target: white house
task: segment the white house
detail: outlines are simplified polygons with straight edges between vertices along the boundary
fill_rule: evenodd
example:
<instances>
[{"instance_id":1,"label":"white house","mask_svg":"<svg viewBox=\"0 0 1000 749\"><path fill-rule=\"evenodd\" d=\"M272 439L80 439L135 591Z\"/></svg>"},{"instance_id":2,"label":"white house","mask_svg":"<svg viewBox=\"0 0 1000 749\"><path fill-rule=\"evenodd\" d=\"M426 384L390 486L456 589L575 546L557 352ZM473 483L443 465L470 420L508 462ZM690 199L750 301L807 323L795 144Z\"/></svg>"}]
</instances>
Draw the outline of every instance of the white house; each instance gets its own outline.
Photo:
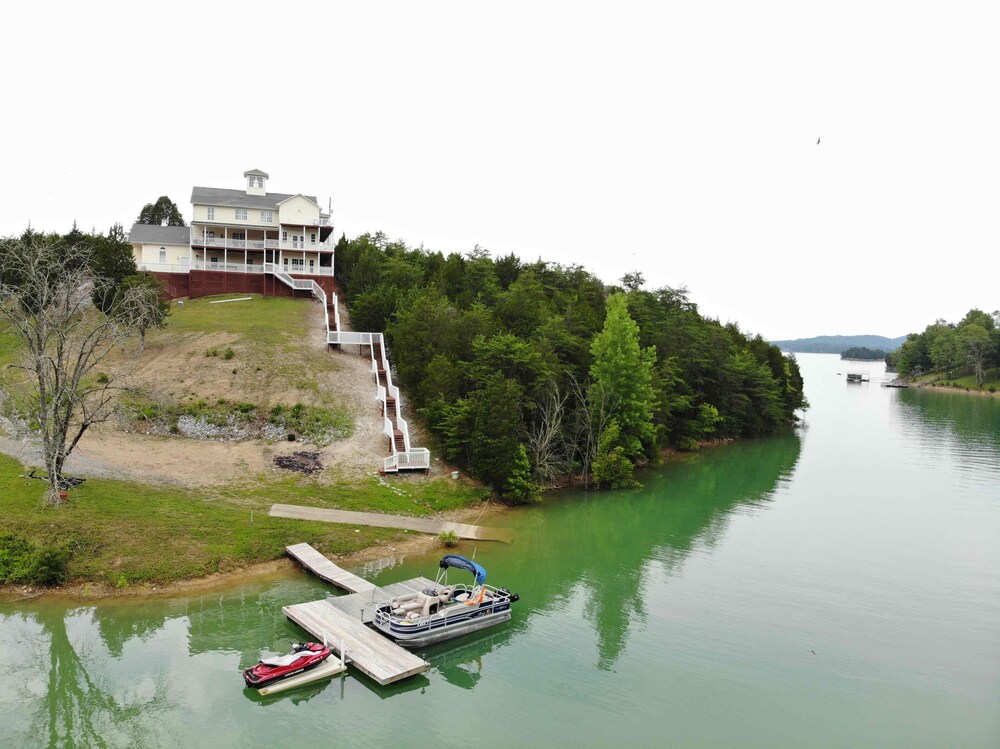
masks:
<instances>
[{"instance_id":1,"label":"white house","mask_svg":"<svg viewBox=\"0 0 1000 749\"><path fill-rule=\"evenodd\" d=\"M302 194L268 193L267 188L268 173L255 169L244 172L247 187L243 190L195 186L191 192L192 216L189 227L133 225L129 238L133 245L137 266L163 277L171 288L171 296L192 296L229 292L288 293L264 276L277 270L296 278L312 278L329 291L333 291L334 259L333 226L328 212L323 212L315 197Z\"/></svg>"}]
</instances>

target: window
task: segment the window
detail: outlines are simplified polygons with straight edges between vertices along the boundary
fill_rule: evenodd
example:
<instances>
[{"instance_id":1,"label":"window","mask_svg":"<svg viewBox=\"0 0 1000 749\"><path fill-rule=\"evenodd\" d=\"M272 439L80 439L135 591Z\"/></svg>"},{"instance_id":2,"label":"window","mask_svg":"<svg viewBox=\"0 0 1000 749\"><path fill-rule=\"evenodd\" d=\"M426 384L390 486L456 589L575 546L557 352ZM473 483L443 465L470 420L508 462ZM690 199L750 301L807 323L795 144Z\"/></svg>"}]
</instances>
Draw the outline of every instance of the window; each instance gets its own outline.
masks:
<instances>
[{"instance_id":1,"label":"window","mask_svg":"<svg viewBox=\"0 0 1000 749\"><path fill-rule=\"evenodd\" d=\"M282 234L282 241L287 241L288 237L288 235L287 231L283 231Z\"/></svg>"},{"instance_id":2,"label":"window","mask_svg":"<svg viewBox=\"0 0 1000 749\"><path fill-rule=\"evenodd\" d=\"M215 238L215 231L213 230L208 230L210 231L205 231L204 234L203 238Z\"/></svg>"},{"instance_id":3,"label":"window","mask_svg":"<svg viewBox=\"0 0 1000 749\"><path fill-rule=\"evenodd\" d=\"M166 262L167 253L165 247L161 247L159 250L159 262L164 265Z\"/></svg>"},{"instance_id":4,"label":"window","mask_svg":"<svg viewBox=\"0 0 1000 749\"><path fill-rule=\"evenodd\" d=\"M310 273L314 273L315 265L315 260L311 258L309 260L309 267Z\"/></svg>"},{"instance_id":5,"label":"window","mask_svg":"<svg viewBox=\"0 0 1000 749\"><path fill-rule=\"evenodd\" d=\"M310 233L310 243L315 244L316 240L316 234L314 233Z\"/></svg>"},{"instance_id":6,"label":"window","mask_svg":"<svg viewBox=\"0 0 1000 749\"><path fill-rule=\"evenodd\" d=\"M273 220L273 216L272 211L266 210L260 210L260 219L261 223L271 223Z\"/></svg>"},{"instance_id":7,"label":"window","mask_svg":"<svg viewBox=\"0 0 1000 749\"><path fill-rule=\"evenodd\" d=\"M247 209L243 208L235 208L235 220L247 220L248 214Z\"/></svg>"},{"instance_id":8,"label":"window","mask_svg":"<svg viewBox=\"0 0 1000 749\"><path fill-rule=\"evenodd\" d=\"M302 269L303 265L303 260L300 258L291 258L292 270L298 270Z\"/></svg>"},{"instance_id":9,"label":"window","mask_svg":"<svg viewBox=\"0 0 1000 749\"><path fill-rule=\"evenodd\" d=\"M263 188L263 176L249 176L249 188Z\"/></svg>"},{"instance_id":10,"label":"window","mask_svg":"<svg viewBox=\"0 0 1000 749\"><path fill-rule=\"evenodd\" d=\"M233 240L245 240L246 236L245 232L234 232L230 235Z\"/></svg>"},{"instance_id":11,"label":"window","mask_svg":"<svg viewBox=\"0 0 1000 749\"><path fill-rule=\"evenodd\" d=\"M283 258L283 264L285 269L287 270L288 266L289 260L288 258Z\"/></svg>"},{"instance_id":12,"label":"window","mask_svg":"<svg viewBox=\"0 0 1000 749\"><path fill-rule=\"evenodd\" d=\"M211 257L210 258L210 262L216 264L218 263L218 258L217 256L213 256Z\"/></svg>"},{"instance_id":13,"label":"window","mask_svg":"<svg viewBox=\"0 0 1000 749\"><path fill-rule=\"evenodd\" d=\"M215 207L207 207L206 212L206 219L210 221L215 221Z\"/></svg>"}]
</instances>

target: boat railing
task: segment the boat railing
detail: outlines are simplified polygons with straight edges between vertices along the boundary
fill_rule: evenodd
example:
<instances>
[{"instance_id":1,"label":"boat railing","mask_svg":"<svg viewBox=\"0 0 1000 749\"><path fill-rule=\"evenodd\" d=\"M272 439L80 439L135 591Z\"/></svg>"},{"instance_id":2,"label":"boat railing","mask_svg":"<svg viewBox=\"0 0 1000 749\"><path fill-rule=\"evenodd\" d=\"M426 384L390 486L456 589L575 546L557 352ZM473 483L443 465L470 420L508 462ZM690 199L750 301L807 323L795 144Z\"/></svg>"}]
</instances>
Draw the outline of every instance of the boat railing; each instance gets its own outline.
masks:
<instances>
[{"instance_id":1,"label":"boat railing","mask_svg":"<svg viewBox=\"0 0 1000 749\"><path fill-rule=\"evenodd\" d=\"M386 628L396 625L396 632L401 629L400 625L404 624L407 633L418 633L440 628L449 625L448 617L422 616L416 619L408 619L391 614L391 601L383 601L375 607L374 619L375 623ZM479 608L488 613L495 608L511 604L511 595L509 591L498 589L491 585L471 586L464 584L457 584L452 586L453 590L451 606L457 603L475 603L475 598L479 595L481 588L490 596L481 602ZM467 601L455 601L456 597L467 593Z\"/></svg>"}]
</instances>

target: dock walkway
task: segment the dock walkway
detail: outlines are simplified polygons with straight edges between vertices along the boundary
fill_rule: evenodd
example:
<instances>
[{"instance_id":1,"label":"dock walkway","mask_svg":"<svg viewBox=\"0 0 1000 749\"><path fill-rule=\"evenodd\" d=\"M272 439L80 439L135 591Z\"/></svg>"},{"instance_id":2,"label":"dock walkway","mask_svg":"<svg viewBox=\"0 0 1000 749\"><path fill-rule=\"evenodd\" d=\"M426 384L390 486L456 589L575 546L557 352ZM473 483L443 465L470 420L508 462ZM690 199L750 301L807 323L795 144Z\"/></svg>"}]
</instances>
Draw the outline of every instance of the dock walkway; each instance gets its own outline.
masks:
<instances>
[{"instance_id":1,"label":"dock walkway","mask_svg":"<svg viewBox=\"0 0 1000 749\"><path fill-rule=\"evenodd\" d=\"M381 588L340 568L308 544L296 544L285 548L289 554L323 579L346 590L355 591L350 594L282 607L285 616L339 653L341 649L352 665L383 686L427 670L431 665L366 625L366 612L369 618L373 613L371 604L433 585L432 581L420 577Z\"/></svg>"},{"instance_id":2,"label":"dock walkway","mask_svg":"<svg viewBox=\"0 0 1000 749\"><path fill-rule=\"evenodd\" d=\"M422 518L376 513L350 511L284 504L273 504L269 512L269 516L305 520L313 520L354 525L412 530L423 533L438 534L450 531L460 538L471 540L510 542L511 535L508 529L482 526L447 521L431 518Z\"/></svg>"},{"instance_id":3,"label":"dock walkway","mask_svg":"<svg viewBox=\"0 0 1000 749\"><path fill-rule=\"evenodd\" d=\"M324 580L351 593L371 592L378 588L374 584L337 566L306 542L286 547L286 552L309 570Z\"/></svg>"}]
</instances>

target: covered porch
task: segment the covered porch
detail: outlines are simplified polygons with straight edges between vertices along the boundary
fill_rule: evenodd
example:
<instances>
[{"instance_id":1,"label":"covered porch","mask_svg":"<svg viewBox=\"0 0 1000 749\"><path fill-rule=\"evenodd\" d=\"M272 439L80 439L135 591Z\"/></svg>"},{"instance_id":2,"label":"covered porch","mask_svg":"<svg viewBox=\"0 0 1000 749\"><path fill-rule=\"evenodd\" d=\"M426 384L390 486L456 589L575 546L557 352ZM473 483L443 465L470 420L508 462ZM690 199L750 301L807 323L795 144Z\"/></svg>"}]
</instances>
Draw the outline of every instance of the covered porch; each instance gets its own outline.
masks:
<instances>
[{"instance_id":1,"label":"covered porch","mask_svg":"<svg viewBox=\"0 0 1000 749\"><path fill-rule=\"evenodd\" d=\"M246 273L265 273L265 264L273 263L285 273L324 276L333 276L333 254L307 250L233 249L229 247L215 248L192 248L191 269L223 272Z\"/></svg>"}]
</instances>

